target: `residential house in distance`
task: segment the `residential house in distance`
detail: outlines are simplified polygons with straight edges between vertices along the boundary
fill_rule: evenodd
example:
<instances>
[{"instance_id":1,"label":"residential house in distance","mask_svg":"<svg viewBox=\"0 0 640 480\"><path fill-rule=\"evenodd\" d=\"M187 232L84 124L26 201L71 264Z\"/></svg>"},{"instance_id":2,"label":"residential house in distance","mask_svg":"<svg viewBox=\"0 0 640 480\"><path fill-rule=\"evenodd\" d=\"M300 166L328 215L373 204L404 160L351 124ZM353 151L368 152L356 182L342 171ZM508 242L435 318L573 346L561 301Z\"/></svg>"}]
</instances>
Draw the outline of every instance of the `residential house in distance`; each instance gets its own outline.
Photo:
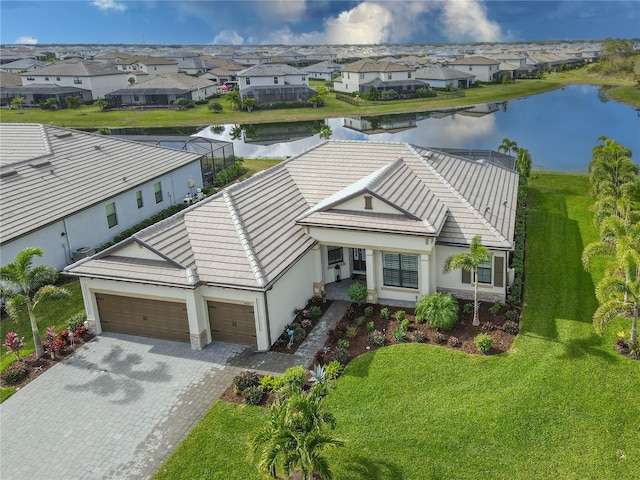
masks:
<instances>
[{"instance_id":1,"label":"residential house in distance","mask_svg":"<svg viewBox=\"0 0 640 480\"><path fill-rule=\"evenodd\" d=\"M201 161L202 154L155 146L48 125L34 124L0 124L0 180L2 184L0 231L1 260L3 265L12 261L24 247L37 246L43 249L44 255L40 262L61 269L101 245L112 240L114 236L174 204L182 202L187 193L196 193L196 188L203 186Z\"/></svg>"},{"instance_id":2,"label":"residential house in distance","mask_svg":"<svg viewBox=\"0 0 640 480\"><path fill-rule=\"evenodd\" d=\"M457 59L448 63L448 66L458 71L470 74L475 75L477 80L487 83L499 81L497 77L499 70L500 61L481 56L473 56Z\"/></svg>"},{"instance_id":3,"label":"residential house in distance","mask_svg":"<svg viewBox=\"0 0 640 480\"><path fill-rule=\"evenodd\" d=\"M197 101L204 100L216 93L216 87L214 82L203 78L190 76L183 73L171 73L156 76L144 81L107 94L104 98L112 105L118 107L136 105L145 105L164 106L171 105L177 98L184 98L188 101Z\"/></svg>"},{"instance_id":4,"label":"residential house in distance","mask_svg":"<svg viewBox=\"0 0 640 480\"><path fill-rule=\"evenodd\" d=\"M310 79L319 79L327 81L332 81L334 76L340 74L341 69L341 65L333 62L328 61L324 61L305 67L301 68L302 71L306 72Z\"/></svg>"},{"instance_id":5,"label":"residential house in distance","mask_svg":"<svg viewBox=\"0 0 640 480\"><path fill-rule=\"evenodd\" d=\"M437 291L449 292L463 298L473 298L474 285L467 271L442 272L446 257L467 251L473 237L479 234L492 257L478 269L479 294L482 301L505 300L514 275L508 261L513 248L518 181L517 173L483 158L477 161L403 143L379 142L328 141L229 187L103 251L69 266L64 272L80 278L88 320L98 333L107 331L184 341L199 349L214 340L250 344L262 352L270 348L293 318L293 308L302 308L310 296L322 296L326 285L357 274L366 286L369 304L392 299L414 302L422 295Z\"/></svg>"},{"instance_id":6,"label":"residential house in distance","mask_svg":"<svg viewBox=\"0 0 640 480\"><path fill-rule=\"evenodd\" d=\"M126 87L128 83L128 74L113 67L96 62L90 62L83 59L73 58L30 72L21 74L23 86L27 87L23 96L27 99L27 103L31 104L29 95L32 89L38 89L38 94L46 95L49 88L52 92L51 96L55 96L56 87L69 87L86 92L81 95L84 101L90 101L103 97L108 93Z\"/></svg>"},{"instance_id":7,"label":"residential house in distance","mask_svg":"<svg viewBox=\"0 0 640 480\"><path fill-rule=\"evenodd\" d=\"M202 59L209 69L201 75L201 78L205 78L211 80L220 86L226 82L237 82L237 73L246 69L246 67L230 59L214 57L207 57Z\"/></svg>"},{"instance_id":8,"label":"residential house in distance","mask_svg":"<svg viewBox=\"0 0 640 480\"><path fill-rule=\"evenodd\" d=\"M0 65L0 71L15 73L20 73L32 71L48 66L51 63L33 59L22 59Z\"/></svg>"},{"instance_id":9,"label":"residential house in distance","mask_svg":"<svg viewBox=\"0 0 640 480\"><path fill-rule=\"evenodd\" d=\"M136 79L136 83L155 76L178 72L178 62L174 60L157 57L147 56L135 56L113 62L113 64L118 70L129 73L134 74Z\"/></svg>"},{"instance_id":10,"label":"residential house in distance","mask_svg":"<svg viewBox=\"0 0 640 480\"><path fill-rule=\"evenodd\" d=\"M476 79L475 75L450 68L439 66L425 66L415 71L415 78L424 82L434 88L445 88L451 84L455 88L468 88L474 84Z\"/></svg>"},{"instance_id":11,"label":"residential house in distance","mask_svg":"<svg viewBox=\"0 0 640 480\"><path fill-rule=\"evenodd\" d=\"M416 90L425 86L423 82L416 80L414 74L415 68L400 64L386 61L380 62L364 59L343 66L341 70L341 77L334 81L334 88L335 92L350 93L356 92L365 93L373 86L379 90L387 90L392 89L400 94L413 92Z\"/></svg>"},{"instance_id":12,"label":"residential house in distance","mask_svg":"<svg viewBox=\"0 0 640 480\"><path fill-rule=\"evenodd\" d=\"M315 90L310 88L307 73L300 69L284 64L262 64L250 67L237 73L239 91L242 99L253 98L259 103L268 104L279 102L305 102L317 94Z\"/></svg>"}]
</instances>

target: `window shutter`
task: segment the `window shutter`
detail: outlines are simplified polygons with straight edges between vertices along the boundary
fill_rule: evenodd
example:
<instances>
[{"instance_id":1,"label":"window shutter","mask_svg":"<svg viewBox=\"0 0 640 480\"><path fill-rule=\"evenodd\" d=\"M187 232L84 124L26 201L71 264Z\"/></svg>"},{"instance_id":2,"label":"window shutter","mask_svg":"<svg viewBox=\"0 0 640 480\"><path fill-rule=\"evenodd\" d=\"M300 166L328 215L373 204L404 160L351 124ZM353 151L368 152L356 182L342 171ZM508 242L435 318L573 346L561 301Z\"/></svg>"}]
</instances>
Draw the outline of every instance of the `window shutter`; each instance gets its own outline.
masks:
<instances>
[{"instance_id":1,"label":"window shutter","mask_svg":"<svg viewBox=\"0 0 640 480\"><path fill-rule=\"evenodd\" d=\"M503 257L496 256L494 259L494 286L499 287L503 287L504 283L504 266L503 268L504 261Z\"/></svg>"},{"instance_id":2,"label":"window shutter","mask_svg":"<svg viewBox=\"0 0 640 480\"><path fill-rule=\"evenodd\" d=\"M471 282L471 272L467 270L462 269L462 283L470 284Z\"/></svg>"}]
</instances>

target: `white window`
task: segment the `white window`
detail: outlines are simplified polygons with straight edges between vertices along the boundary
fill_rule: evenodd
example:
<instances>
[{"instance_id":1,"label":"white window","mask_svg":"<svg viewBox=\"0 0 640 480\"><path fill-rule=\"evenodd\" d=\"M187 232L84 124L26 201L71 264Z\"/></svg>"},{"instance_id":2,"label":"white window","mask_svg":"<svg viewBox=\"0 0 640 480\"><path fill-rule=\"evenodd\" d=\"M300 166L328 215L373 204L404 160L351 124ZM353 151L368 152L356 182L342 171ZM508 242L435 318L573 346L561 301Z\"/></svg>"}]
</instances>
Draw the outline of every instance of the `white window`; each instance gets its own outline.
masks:
<instances>
[{"instance_id":1,"label":"white window","mask_svg":"<svg viewBox=\"0 0 640 480\"><path fill-rule=\"evenodd\" d=\"M251 84L250 79L251 78L247 77L245 79L245 83L246 85L250 85Z\"/></svg>"},{"instance_id":2,"label":"white window","mask_svg":"<svg viewBox=\"0 0 640 480\"><path fill-rule=\"evenodd\" d=\"M492 280L491 281L492 275L491 260L479 264L477 272L478 276L478 283L491 284Z\"/></svg>"},{"instance_id":3,"label":"white window","mask_svg":"<svg viewBox=\"0 0 640 480\"><path fill-rule=\"evenodd\" d=\"M154 184L154 192L156 203L158 203L162 202L163 198L162 191L161 182L157 182L155 183Z\"/></svg>"},{"instance_id":4,"label":"white window","mask_svg":"<svg viewBox=\"0 0 640 480\"><path fill-rule=\"evenodd\" d=\"M106 205L106 215L107 219L108 227L111 228L117 225L118 223L116 210L115 203L111 203Z\"/></svg>"},{"instance_id":5,"label":"white window","mask_svg":"<svg viewBox=\"0 0 640 480\"><path fill-rule=\"evenodd\" d=\"M143 202L142 191L140 190L139 189L136 193L136 200L138 209L142 208L143 206Z\"/></svg>"},{"instance_id":6,"label":"white window","mask_svg":"<svg viewBox=\"0 0 640 480\"><path fill-rule=\"evenodd\" d=\"M275 76L273 80L274 80L274 84L278 84L279 80L277 76Z\"/></svg>"},{"instance_id":7,"label":"white window","mask_svg":"<svg viewBox=\"0 0 640 480\"><path fill-rule=\"evenodd\" d=\"M338 246L327 246L327 256L329 265L335 264L343 262L343 248Z\"/></svg>"},{"instance_id":8,"label":"white window","mask_svg":"<svg viewBox=\"0 0 640 480\"><path fill-rule=\"evenodd\" d=\"M383 255L383 284L386 286L391 286L415 289L418 289L418 255L414 255L394 253L385 253Z\"/></svg>"}]
</instances>

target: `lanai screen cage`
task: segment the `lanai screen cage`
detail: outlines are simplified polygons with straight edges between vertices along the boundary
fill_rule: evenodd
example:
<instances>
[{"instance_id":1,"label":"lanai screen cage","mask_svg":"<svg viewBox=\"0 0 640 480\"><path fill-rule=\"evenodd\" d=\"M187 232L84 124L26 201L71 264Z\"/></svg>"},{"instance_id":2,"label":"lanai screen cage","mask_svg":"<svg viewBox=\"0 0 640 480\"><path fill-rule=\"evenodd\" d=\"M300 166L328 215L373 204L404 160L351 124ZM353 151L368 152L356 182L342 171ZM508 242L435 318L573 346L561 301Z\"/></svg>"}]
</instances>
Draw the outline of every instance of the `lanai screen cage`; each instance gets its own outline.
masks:
<instances>
[{"instance_id":1,"label":"lanai screen cage","mask_svg":"<svg viewBox=\"0 0 640 480\"><path fill-rule=\"evenodd\" d=\"M193 152L203 155L201 163L204 185L212 185L214 177L223 169L233 165L235 162L235 156L233 147L233 143L219 140L196 136L174 136L132 135L115 135L115 136L138 142Z\"/></svg>"}]
</instances>

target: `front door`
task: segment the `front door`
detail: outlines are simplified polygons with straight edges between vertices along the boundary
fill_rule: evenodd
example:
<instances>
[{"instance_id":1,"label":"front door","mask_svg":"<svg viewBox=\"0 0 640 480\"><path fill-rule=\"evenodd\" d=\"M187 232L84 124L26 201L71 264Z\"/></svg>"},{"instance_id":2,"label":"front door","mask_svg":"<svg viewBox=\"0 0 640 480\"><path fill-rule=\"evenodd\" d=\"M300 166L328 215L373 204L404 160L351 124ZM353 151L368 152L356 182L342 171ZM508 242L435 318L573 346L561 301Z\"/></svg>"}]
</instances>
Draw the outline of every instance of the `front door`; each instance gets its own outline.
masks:
<instances>
[{"instance_id":1,"label":"front door","mask_svg":"<svg viewBox=\"0 0 640 480\"><path fill-rule=\"evenodd\" d=\"M356 249L352 249L353 269L353 273L366 273L366 249L354 248Z\"/></svg>"}]
</instances>

